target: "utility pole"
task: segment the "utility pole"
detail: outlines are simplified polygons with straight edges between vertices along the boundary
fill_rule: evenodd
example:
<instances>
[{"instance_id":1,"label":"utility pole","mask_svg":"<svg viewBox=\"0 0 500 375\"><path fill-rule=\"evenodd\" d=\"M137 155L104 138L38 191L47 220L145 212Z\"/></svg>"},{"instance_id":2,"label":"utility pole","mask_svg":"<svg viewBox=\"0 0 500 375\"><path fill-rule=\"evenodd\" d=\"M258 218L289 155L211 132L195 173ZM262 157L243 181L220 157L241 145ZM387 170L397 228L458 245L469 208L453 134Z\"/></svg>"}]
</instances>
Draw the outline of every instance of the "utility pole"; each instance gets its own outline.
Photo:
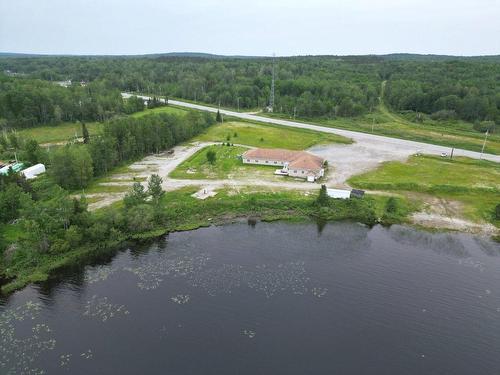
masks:
<instances>
[{"instance_id":1,"label":"utility pole","mask_svg":"<svg viewBox=\"0 0 500 375\"><path fill-rule=\"evenodd\" d=\"M371 131L373 134L374 130L375 118L372 118L372 131Z\"/></svg>"},{"instance_id":2,"label":"utility pole","mask_svg":"<svg viewBox=\"0 0 500 375\"><path fill-rule=\"evenodd\" d=\"M240 111L240 107L239 102L240 98L238 96L237 98L237 111L239 112Z\"/></svg>"},{"instance_id":3,"label":"utility pole","mask_svg":"<svg viewBox=\"0 0 500 375\"><path fill-rule=\"evenodd\" d=\"M294 106L294 111L293 118L295 121L296 115L296 106Z\"/></svg>"},{"instance_id":4,"label":"utility pole","mask_svg":"<svg viewBox=\"0 0 500 375\"><path fill-rule=\"evenodd\" d=\"M489 128L486 132L484 141L482 147L480 158L481 160L484 152L484 151L487 140L487 139L489 132Z\"/></svg>"},{"instance_id":5,"label":"utility pole","mask_svg":"<svg viewBox=\"0 0 500 375\"><path fill-rule=\"evenodd\" d=\"M275 95L275 55L273 52L272 69L272 76L271 89L269 105L269 112L273 112L274 107Z\"/></svg>"}]
</instances>

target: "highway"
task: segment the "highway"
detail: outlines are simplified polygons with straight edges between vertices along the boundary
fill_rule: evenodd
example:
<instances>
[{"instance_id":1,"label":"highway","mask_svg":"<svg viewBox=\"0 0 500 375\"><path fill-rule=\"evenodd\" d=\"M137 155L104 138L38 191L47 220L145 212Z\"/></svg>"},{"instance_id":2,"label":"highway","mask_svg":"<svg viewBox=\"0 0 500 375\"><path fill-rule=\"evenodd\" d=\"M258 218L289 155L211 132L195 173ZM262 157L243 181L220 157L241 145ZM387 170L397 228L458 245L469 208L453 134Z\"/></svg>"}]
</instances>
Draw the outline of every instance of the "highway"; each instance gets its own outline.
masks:
<instances>
[{"instance_id":1,"label":"highway","mask_svg":"<svg viewBox=\"0 0 500 375\"><path fill-rule=\"evenodd\" d=\"M312 124L272 118L265 117L254 114L231 111L224 109L220 109L220 113L224 116L229 116L250 121L290 127L307 129L340 135L349 138L363 146L370 148L374 147L380 151L388 153L394 152L396 153L413 154L418 152L426 154L440 155L444 153L450 154L452 148L437 145L372 134L341 129ZM463 156L476 159L484 159L500 163L500 155L482 154L478 152L455 148L454 151L454 156ZM218 109L217 108L176 100L169 99L168 103L176 106L216 113ZM135 95L146 100L150 98L149 96L139 95ZM128 93L122 93L123 98L133 95Z\"/></svg>"}]
</instances>

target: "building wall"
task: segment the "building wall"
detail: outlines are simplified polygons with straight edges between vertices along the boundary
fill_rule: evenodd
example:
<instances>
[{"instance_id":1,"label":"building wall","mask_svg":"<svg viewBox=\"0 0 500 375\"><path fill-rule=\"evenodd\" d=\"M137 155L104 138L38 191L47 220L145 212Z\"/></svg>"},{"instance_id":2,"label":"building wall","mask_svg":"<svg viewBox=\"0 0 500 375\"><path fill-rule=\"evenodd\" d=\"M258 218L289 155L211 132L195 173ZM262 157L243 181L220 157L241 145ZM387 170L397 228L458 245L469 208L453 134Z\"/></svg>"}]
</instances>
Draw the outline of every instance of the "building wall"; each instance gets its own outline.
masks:
<instances>
[{"instance_id":1,"label":"building wall","mask_svg":"<svg viewBox=\"0 0 500 375\"><path fill-rule=\"evenodd\" d=\"M288 162L281 160L262 159L256 158L248 158L242 155L242 160L244 164L265 165L269 166L282 167L288 166ZM318 170L296 169L288 168L289 176L300 178L307 179L307 176L314 176L316 179L324 176L324 169L322 168Z\"/></svg>"},{"instance_id":2,"label":"building wall","mask_svg":"<svg viewBox=\"0 0 500 375\"><path fill-rule=\"evenodd\" d=\"M319 178L323 176L324 175L324 171L323 169L317 170L297 169L289 168L288 173L289 171L289 176L307 179L307 176L315 176L315 178Z\"/></svg>"},{"instance_id":3,"label":"building wall","mask_svg":"<svg viewBox=\"0 0 500 375\"><path fill-rule=\"evenodd\" d=\"M259 159L251 159L247 158L244 156L242 156L242 160L244 164L253 164L264 165L281 167L284 166L286 162L282 160Z\"/></svg>"}]
</instances>

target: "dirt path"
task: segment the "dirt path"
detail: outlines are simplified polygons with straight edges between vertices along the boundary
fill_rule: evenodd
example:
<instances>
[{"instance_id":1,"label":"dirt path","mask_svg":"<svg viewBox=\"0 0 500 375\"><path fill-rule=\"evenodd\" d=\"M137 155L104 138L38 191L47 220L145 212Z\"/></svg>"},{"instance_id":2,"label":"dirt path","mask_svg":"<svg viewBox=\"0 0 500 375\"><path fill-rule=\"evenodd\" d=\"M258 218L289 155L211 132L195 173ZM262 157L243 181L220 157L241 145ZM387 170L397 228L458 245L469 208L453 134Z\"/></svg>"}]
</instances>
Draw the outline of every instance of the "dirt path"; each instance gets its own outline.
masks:
<instances>
[{"instance_id":1,"label":"dirt path","mask_svg":"<svg viewBox=\"0 0 500 375\"><path fill-rule=\"evenodd\" d=\"M302 180L273 181L255 178L251 176L242 176L241 178L216 180L210 179L175 179L168 176L177 166L203 148L217 143L209 142L202 143L196 143L174 147L172 151L157 155L151 155L129 166L130 172L111 175L109 178L112 182L104 182L99 185L106 186L124 186L128 187L132 185L134 177L143 180L148 178L152 174L157 174L161 176L163 180L162 188L166 191L171 191L190 186L206 187L212 190L223 188L239 189L243 187L263 187L267 190L272 189L292 189L308 191L314 191L319 188L317 184L308 183ZM93 210L104 207L122 199L126 193L120 192L104 193L88 194L87 197L92 198L98 198L99 200L89 204L89 208ZM141 184L146 185L146 180Z\"/></svg>"}]
</instances>

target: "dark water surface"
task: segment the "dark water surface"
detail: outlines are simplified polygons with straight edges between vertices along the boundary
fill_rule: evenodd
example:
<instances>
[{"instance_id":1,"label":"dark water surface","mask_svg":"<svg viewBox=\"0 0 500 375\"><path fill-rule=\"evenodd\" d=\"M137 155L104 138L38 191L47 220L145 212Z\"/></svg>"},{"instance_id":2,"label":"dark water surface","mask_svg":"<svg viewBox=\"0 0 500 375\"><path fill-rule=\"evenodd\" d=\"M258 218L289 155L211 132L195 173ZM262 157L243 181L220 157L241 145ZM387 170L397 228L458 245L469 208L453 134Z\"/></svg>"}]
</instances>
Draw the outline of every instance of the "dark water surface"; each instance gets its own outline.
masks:
<instances>
[{"instance_id":1,"label":"dark water surface","mask_svg":"<svg viewBox=\"0 0 500 375\"><path fill-rule=\"evenodd\" d=\"M258 223L255 227L239 224L172 234L157 244L121 252L107 264L91 266L67 276L58 284L28 287L0 303L0 374L6 374L170 374L473 374L500 374L500 246L494 242L462 234L432 234L401 226L368 228L350 223L327 224L320 234L315 224Z\"/></svg>"}]
</instances>

